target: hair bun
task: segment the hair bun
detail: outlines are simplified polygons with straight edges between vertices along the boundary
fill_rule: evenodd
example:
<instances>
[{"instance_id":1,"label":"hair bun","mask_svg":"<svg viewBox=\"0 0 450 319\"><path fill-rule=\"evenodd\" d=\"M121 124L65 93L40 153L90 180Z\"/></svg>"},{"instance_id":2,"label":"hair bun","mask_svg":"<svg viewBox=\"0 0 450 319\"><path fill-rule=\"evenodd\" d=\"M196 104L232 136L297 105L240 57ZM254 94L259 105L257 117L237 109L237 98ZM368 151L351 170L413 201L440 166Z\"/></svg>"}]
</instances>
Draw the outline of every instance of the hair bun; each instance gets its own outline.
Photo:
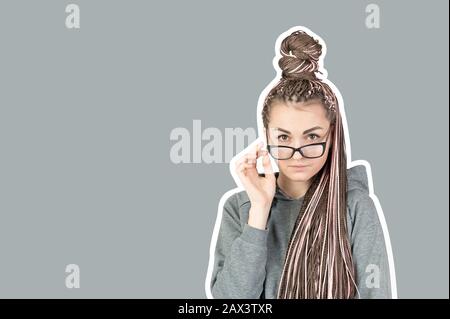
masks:
<instances>
[{"instance_id":1,"label":"hair bun","mask_svg":"<svg viewBox=\"0 0 450 319\"><path fill-rule=\"evenodd\" d=\"M282 71L282 77L286 79L316 78L314 73L318 71L318 61L322 51L322 47L319 42L303 31L295 31L282 41L280 49L282 57L280 59L278 63Z\"/></svg>"}]
</instances>

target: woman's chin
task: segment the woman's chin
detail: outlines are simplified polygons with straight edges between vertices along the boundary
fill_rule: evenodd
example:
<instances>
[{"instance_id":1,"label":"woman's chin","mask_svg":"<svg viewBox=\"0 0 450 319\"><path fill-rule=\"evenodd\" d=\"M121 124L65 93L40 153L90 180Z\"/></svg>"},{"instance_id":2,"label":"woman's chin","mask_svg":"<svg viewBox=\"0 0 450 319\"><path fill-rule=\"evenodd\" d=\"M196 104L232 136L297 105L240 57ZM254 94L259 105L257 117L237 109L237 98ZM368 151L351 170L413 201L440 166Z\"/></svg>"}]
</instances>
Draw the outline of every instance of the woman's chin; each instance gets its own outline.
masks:
<instances>
[{"instance_id":1,"label":"woman's chin","mask_svg":"<svg viewBox=\"0 0 450 319\"><path fill-rule=\"evenodd\" d=\"M306 171L295 171L293 172L291 171L287 173L289 174L285 174L290 180L302 182L300 181L308 181L310 178L310 173Z\"/></svg>"}]
</instances>

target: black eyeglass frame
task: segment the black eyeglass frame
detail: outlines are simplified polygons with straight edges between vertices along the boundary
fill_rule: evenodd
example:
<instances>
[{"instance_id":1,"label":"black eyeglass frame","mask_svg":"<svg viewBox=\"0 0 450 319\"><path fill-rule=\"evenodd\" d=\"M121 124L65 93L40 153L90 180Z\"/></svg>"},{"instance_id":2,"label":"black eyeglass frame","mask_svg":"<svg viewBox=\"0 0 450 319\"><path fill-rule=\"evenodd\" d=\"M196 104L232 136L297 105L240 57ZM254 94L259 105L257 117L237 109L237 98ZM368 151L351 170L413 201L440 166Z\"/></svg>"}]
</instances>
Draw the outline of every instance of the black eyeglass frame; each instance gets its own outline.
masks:
<instances>
[{"instance_id":1,"label":"black eyeglass frame","mask_svg":"<svg viewBox=\"0 0 450 319\"><path fill-rule=\"evenodd\" d=\"M296 151L300 151L299 152L302 156L303 157L309 159L313 159L322 157L325 151L326 146L328 139L328 135L330 134L327 134L327 140L323 142L315 143L304 145L298 148L290 147L291 146L275 145L271 145L267 144L267 149L269 153L274 159L279 160L286 160L291 159L294 155ZM302 150L303 148L311 146L315 146L316 145L320 145L322 146L322 150L321 155L313 157L311 157L305 156ZM292 153L290 157L286 158L281 158L281 159L274 156L271 152L274 148L284 148L291 149ZM266 139L268 143L268 139L267 130L266 132Z\"/></svg>"}]
</instances>

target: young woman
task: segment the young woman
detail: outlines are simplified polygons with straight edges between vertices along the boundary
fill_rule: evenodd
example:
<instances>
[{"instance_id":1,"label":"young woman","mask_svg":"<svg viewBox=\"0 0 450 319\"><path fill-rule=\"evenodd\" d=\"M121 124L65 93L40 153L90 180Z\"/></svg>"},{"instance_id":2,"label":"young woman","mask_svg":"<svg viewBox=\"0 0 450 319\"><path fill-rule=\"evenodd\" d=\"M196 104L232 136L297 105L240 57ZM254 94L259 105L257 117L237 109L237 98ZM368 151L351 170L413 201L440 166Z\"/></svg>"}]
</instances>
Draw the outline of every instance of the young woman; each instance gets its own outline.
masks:
<instances>
[{"instance_id":1,"label":"young woman","mask_svg":"<svg viewBox=\"0 0 450 319\"><path fill-rule=\"evenodd\" d=\"M258 144L236 162L236 172L245 189L230 196L225 203L215 250L210 292L216 298L391 298L389 267L383 232L375 206L370 196L366 171L363 165L347 168L342 119L340 115L338 101L330 86L316 76L322 48L319 42L303 31L295 31L282 41L280 49L282 58L278 61L283 75L278 84L268 94L263 105L262 116L267 149L263 149L263 143ZM259 174L256 168L256 161L261 157L265 174ZM280 172L274 172L268 156L275 160Z\"/></svg>"}]
</instances>

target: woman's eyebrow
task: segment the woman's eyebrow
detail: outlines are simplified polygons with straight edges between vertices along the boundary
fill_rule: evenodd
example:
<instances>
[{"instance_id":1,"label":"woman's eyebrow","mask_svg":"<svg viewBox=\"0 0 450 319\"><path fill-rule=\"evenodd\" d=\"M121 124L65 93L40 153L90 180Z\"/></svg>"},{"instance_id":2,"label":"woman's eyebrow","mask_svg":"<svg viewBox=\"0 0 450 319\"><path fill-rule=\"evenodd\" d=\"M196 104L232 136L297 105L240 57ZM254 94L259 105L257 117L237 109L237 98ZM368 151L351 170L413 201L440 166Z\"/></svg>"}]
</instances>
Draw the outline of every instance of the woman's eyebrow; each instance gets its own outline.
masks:
<instances>
[{"instance_id":1,"label":"woman's eyebrow","mask_svg":"<svg viewBox=\"0 0 450 319\"><path fill-rule=\"evenodd\" d=\"M313 127L304 131L303 134L303 135L313 131L317 129L323 129L323 128L319 126L314 126L316 127ZM274 129L290 134L291 134L291 132L282 128L276 127Z\"/></svg>"},{"instance_id":2,"label":"woman's eyebrow","mask_svg":"<svg viewBox=\"0 0 450 319\"><path fill-rule=\"evenodd\" d=\"M323 128L319 126L315 126L315 127L308 129L303 132L303 134L306 134L317 129L323 129Z\"/></svg>"}]
</instances>

